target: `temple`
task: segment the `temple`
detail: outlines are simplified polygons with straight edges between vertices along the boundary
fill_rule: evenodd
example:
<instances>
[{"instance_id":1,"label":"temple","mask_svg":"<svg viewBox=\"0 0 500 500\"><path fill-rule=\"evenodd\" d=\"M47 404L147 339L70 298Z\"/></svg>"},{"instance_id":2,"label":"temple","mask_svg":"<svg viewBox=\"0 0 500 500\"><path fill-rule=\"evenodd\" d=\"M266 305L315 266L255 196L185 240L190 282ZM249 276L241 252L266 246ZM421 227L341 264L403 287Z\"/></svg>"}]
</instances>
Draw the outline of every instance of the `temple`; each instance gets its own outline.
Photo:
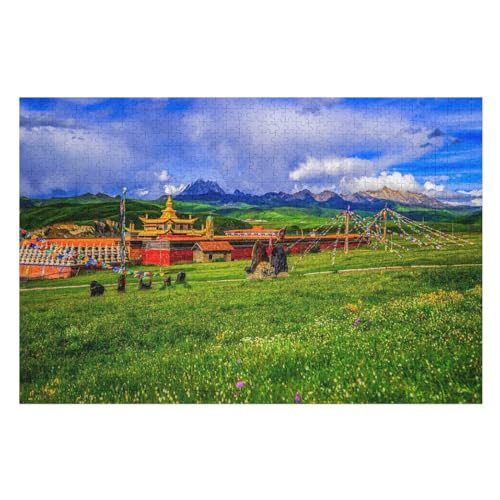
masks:
<instances>
[{"instance_id":1,"label":"temple","mask_svg":"<svg viewBox=\"0 0 500 500\"><path fill-rule=\"evenodd\" d=\"M176 211L173 207L172 197L169 195L166 202L166 205L159 218L149 218L147 214L143 217L138 217L144 226L142 230L136 231L133 223L127 230L131 235L146 239L155 239L163 235L176 235L195 236L202 237L206 235L207 230L203 225L201 230L195 230L194 225L198 219L194 218L190 215L185 219L178 217Z\"/></svg>"},{"instance_id":2,"label":"temple","mask_svg":"<svg viewBox=\"0 0 500 500\"><path fill-rule=\"evenodd\" d=\"M285 229L272 229L257 225L247 229L226 229L223 234L215 234L213 217L209 214L200 229L195 229L195 223L199 220L190 215L186 218L179 217L173 206L172 197L168 196L160 217L150 218L146 215L139 218L143 225L143 229L136 229L133 223L126 230L126 259L129 265L154 265L167 266L179 263L228 261L251 258L256 241L261 241L266 252L271 256L271 249L270 241L279 241L289 253L307 252L314 243L321 250L331 249L334 242L344 243L346 239L359 239L359 234L300 234L293 235L285 234ZM119 266L120 238L45 239L40 245L35 234L29 239L20 242L20 274L23 279L43 279L67 277L77 273L82 266L81 259L89 259L99 263L100 268Z\"/></svg>"}]
</instances>

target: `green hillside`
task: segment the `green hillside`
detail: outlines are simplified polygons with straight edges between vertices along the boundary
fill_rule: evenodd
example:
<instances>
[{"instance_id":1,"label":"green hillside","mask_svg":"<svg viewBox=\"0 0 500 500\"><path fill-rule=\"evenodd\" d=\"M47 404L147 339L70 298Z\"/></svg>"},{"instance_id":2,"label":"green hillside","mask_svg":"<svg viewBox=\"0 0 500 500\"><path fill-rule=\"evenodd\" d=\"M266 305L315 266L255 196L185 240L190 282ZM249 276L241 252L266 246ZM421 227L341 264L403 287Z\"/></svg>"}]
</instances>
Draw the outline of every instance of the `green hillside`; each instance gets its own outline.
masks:
<instances>
[{"instance_id":1,"label":"green hillside","mask_svg":"<svg viewBox=\"0 0 500 500\"><path fill-rule=\"evenodd\" d=\"M221 233L224 229L235 228L244 228L259 225L269 228L278 228L287 226L289 234L313 229L323 225L339 213L340 209L317 207L266 207L241 204L229 206L187 201L175 201L175 207L181 216L192 214L199 219L196 224L199 229L208 215L214 216L216 233ZM119 198L100 194L95 195L87 194L77 197L42 199L32 199L24 197L20 198L20 224L22 228L31 230L58 223L74 223L82 225L93 225L95 221L108 219L117 221L119 212ZM445 231L468 232L480 232L482 227L482 210L473 208L430 209L405 207L400 206L396 210L414 220L428 224ZM127 222L135 223L137 227L142 227L138 217L147 213L151 218L159 216L164 206L164 201L127 199ZM362 216L374 215L372 211L357 211Z\"/></svg>"},{"instance_id":2,"label":"green hillside","mask_svg":"<svg viewBox=\"0 0 500 500\"><path fill-rule=\"evenodd\" d=\"M32 200L28 198L21 198L20 225L23 229L31 230L58 223L73 223L81 225L93 225L95 221L108 219L117 221L119 217L119 198L103 197L92 195L85 195L81 197L62 198L45 200ZM251 226L233 218L217 214L211 205L193 202L178 202L174 204L180 216L191 214L199 218L195 226L201 227L208 215L214 215L215 228L217 232L227 228ZM129 199L127 203L127 223L134 223L141 228L139 217L147 213L151 217L158 217L165 205L160 201L149 201Z\"/></svg>"}]
</instances>

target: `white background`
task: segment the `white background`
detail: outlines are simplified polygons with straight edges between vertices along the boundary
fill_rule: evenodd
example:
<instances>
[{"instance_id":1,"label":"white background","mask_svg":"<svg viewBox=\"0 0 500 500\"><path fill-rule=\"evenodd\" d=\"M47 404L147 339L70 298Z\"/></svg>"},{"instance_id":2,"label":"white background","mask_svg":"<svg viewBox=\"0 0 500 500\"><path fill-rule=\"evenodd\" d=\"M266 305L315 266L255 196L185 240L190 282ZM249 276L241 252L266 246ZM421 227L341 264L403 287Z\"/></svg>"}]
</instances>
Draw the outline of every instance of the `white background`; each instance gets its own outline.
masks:
<instances>
[{"instance_id":1,"label":"white background","mask_svg":"<svg viewBox=\"0 0 500 500\"><path fill-rule=\"evenodd\" d=\"M498 467L499 432L499 351L497 309L499 182L494 170L499 167L498 19L491 2L387 2L285 2L257 1L153 2L57 1L3 2L0 13L1 123L2 316L1 343L1 492L6 499L129 498L269 498L498 499L500 492L495 472ZM334 97L457 96L484 97L484 394L482 406L435 405L379 406L374 405L200 406L51 406L19 405L18 260L19 114L18 97L183 96L315 96Z\"/></svg>"}]
</instances>

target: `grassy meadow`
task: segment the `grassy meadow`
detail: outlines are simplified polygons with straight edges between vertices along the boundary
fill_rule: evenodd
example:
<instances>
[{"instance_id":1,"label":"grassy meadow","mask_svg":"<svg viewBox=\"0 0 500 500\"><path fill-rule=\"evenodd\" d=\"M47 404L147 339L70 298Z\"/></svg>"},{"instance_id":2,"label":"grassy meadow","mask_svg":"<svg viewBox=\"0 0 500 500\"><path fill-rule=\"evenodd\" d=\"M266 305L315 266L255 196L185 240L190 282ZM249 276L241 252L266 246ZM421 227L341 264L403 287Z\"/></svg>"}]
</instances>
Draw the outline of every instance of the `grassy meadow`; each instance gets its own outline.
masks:
<instances>
[{"instance_id":1,"label":"grassy meadow","mask_svg":"<svg viewBox=\"0 0 500 500\"><path fill-rule=\"evenodd\" d=\"M102 283L116 283L117 275L106 270L63 280L21 283L20 400L24 403L291 403L297 398L303 403L481 403L482 393L481 270L481 236L468 235L473 245L445 248L439 252L426 248L410 249L399 258L396 254L362 247L345 255L339 251L334 265L329 251L289 258L289 267L294 269L289 278L260 281L246 280L243 270L247 262L178 265L168 269L173 275L180 270L187 271L188 285L139 291L130 277L126 293L120 296L112 287L101 297L90 298L88 288L53 289L62 285L87 285L94 277ZM437 265L463 264L463 267L412 268L388 272L340 273L334 271L384 266ZM48 287L45 291L28 290L32 287ZM141 267L137 270L158 270L153 267Z\"/></svg>"}]
</instances>

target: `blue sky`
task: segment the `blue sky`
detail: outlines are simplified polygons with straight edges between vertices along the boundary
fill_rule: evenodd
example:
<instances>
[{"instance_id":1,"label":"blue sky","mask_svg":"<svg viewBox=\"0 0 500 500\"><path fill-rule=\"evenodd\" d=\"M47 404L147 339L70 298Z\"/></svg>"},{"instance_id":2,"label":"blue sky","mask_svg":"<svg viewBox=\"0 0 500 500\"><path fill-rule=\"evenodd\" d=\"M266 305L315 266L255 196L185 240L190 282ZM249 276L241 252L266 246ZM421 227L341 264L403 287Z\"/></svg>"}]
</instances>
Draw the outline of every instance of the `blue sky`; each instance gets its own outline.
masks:
<instances>
[{"instance_id":1,"label":"blue sky","mask_svg":"<svg viewBox=\"0 0 500 500\"><path fill-rule=\"evenodd\" d=\"M327 189L346 194L385 187L425 193L452 204L482 205L482 99L213 99L39 99L23 98L20 102L20 146L21 194L34 197L61 196L101 192L117 195L124 184L132 197L151 199L169 192L174 194L198 178L215 180L227 191L239 190L255 193L308 189L317 192Z\"/></svg>"}]
</instances>

